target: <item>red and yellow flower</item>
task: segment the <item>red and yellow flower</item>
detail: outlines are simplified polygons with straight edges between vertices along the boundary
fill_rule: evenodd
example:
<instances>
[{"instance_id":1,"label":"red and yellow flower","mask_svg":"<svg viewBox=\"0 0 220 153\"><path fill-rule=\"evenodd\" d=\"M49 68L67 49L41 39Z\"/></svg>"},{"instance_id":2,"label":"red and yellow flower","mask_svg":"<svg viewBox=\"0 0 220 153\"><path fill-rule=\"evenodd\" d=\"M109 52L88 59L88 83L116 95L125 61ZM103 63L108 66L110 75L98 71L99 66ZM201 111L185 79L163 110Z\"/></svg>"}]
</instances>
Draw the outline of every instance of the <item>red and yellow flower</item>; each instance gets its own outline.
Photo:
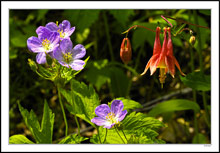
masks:
<instances>
[{"instance_id":1,"label":"red and yellow flower","mask_svg":"<svg viewBox=\"0 0 220 153\"><path fill-rule=\"evenodd\" d=\"M174 79L175 73L175 65L179 70L181 74L181 75L185 76L186 75L182 72L178 62L174 56L173 55L173 48L171 36L171 29L166 27L164 27L164 39L162 48L161 49L160 38L160 32L161 28L157 26L156 31L156 35L154 44L153 55L148 62L143 73L140 75L144 75L150 67L151 76L152 75L153 75L157 68L160 68L160 71L159 80L163 88L163 83L165 83L166 73L168 73L169 72ZM167 30L168 32L168 41L167 38Z\"/></svg>"}]
</instances>

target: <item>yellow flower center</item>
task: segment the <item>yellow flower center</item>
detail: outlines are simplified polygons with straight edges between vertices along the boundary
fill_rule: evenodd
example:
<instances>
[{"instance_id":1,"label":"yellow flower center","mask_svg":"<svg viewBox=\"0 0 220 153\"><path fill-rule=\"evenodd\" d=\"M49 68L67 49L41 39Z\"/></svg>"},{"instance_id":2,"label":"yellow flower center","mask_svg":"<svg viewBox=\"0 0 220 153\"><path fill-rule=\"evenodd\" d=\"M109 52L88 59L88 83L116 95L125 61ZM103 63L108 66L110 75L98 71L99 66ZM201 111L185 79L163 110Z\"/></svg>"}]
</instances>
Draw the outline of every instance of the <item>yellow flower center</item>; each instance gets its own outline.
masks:
<instances>
[{"instance_id":1,"label":"yellow flower center","mask_svg":"<svg viewBox=\"0 0 220 153\"><path fill-rule=\"evenodd\" d=\"M58 29L57 33L58 31L60 33L60 37L63 38L65 37L65 32L64 34L63 30Z\"/></svg>"},{"instance_id":2,"label":"yellow flower center","mask_svg":"<svg viewBox=\"0 0 220 153\"><path fill-rule=\"evenodd\" d=\"M46 39L45 38L42 42L42 46L43 46L45 50L49 50L50 48L50 41Z\"/></svg>"},{"instance_id":3,"label":"yellow flower center","mask_svg":"<svg viewBox=\"0 0 220 153\"><path fill-rule=\"evenodd\" d=\"M118 121L115 117L115 114L111 112L107 114L109 115L106 116L106 120L107 119L112 123L116 123L117 125Z\"/></svg>"},{"instance_id":4,"label":"yellow flower center","mask_svg":"<svg viewBox=\"0 0 220 153\"><path fill-rule=\"evenodd\" d=\"M66 63L67 63L71 62L72 58L72 53L68 52L68 53L63 54L63 57Z\"/></svg>"}]
</instances>

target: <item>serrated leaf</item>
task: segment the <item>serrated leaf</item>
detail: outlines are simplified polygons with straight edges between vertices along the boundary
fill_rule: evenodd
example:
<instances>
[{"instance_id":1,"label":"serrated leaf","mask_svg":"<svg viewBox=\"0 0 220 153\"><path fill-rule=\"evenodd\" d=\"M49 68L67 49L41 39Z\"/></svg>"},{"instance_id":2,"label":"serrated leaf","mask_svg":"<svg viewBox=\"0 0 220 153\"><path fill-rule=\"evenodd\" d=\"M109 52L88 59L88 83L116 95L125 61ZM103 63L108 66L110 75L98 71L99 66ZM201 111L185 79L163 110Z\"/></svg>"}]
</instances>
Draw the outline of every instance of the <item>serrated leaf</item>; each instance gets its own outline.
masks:
<instances>
[{"instance_id":1,"label":"serrated leaf","mask_svg":"<svg viewBox=\"0 0 220 153\"><path fill-rule=\"evenodd\" d=\"M14 135L9 138L9 144L33 144L35 143L31 141L26 137L24 135L18 134L19 135Z\"/></svg>"},{"instance_id":2,"label":"serrated leaf","mask_svg":"<svg viewBox=\"0 0 220 153\"><path fill-rule=\"evenodd\" d=\"M131 114L127 115L125 119L122 121L123 129L128 130L136 130L142 128L142 129L145 128L149 128L155 130L156 130L164 126L164 124L158 120L152 117L149 117L145 114L138 112L139 113L133 112Z\"/></svg>"},{"instance_id":3,"label":"serrated leaf","mask_svg":"<svg viewBox=\"0 0 220 153\"><path fill-rule=\"evenodd\" d=\"M81 83L73 79L72 79L70 83L71 83L71 90L65 90L60 88L60 90L62 94L66 99L69 104L66 105L68 110L73 114L81 118L86 121L92 125L94 125L91 121L91 120L95 115L95 108L100 104L98 95L96 93L94 89L91 85L88 86L82 82Z\"/></svg>"},{"instance_id":4,"label":"serrated leaf","mask_svg":"<svg viewBox=\"0 0 220 153\"><path fill-rule=\"evenodd\" d=\"M76 135L78 134L75 134L68 136L63 139L58 143L61 144L79 144L83 141L87 140L88 138L83 137Z\"/></svg>"},{"instance_id":5,"label":"serrated leaf","mask_svg":"<svg viewBox=\"0 0 220 153\"><path fill-rule=\"evenodd\" d=\"M125 99L124 97L120 97L115 99L120 100L123 102L124 106L124 110L133 109L139 108L143 108L143 106L139 103L135 101L130 99Z\"/></svg>"},{"instance_id":6,"label":"serrated leaf","mask_svg":"<svg viewBox=\"0 0 220 153\"><path fill-rule=\"evenodd\" d=\"M54 114L50 109L46 101L45 100L44 107L44 111L41 126L41 128L36 115L31 109L30 113L19 104L19 109L24 119L27 126L33 135L37 143L52 143L53 126L54 122Z\"/></svg>"},{"instance_id":7,"label":"serrated leaf","mask_svg":"<svg viewBox=\"0 0 220 153\"><path fill-rule=\"evenodd\" d=\"M199 72L194 72L192 73L191 73L184 77L180 76L181 81L187 86L193 89L201 91L207 91L211 90L211 76L209 75L204 75L203 73Z\"/></svg>"},{"instance_id":8,"label":"serrated leaf","mask_svg":"<svg viewBox=\"0 0 220 153\"><path fill-rule=\"evenodd\" d=\"M169 100L156 105L148 114L148 116L152 116L154 117L162 113L175 111L190 110L190 109L196 111L194 112L198 112L200 109L199 105L195 102L189 100L181 99L175 99L173 100Z\"/></svg>"}]
</instances>

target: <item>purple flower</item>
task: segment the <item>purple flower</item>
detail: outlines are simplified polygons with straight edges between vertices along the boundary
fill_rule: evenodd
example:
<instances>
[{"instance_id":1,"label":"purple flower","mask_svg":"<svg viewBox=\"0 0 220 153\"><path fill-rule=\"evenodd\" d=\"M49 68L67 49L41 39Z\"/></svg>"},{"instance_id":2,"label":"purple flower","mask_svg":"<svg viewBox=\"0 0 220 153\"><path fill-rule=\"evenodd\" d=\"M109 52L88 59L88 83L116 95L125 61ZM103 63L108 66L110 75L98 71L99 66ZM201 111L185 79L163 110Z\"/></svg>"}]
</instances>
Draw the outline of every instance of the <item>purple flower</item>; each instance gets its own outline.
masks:
<instances>
[{"instance_id":1,"label":"purple flower","mask_svg":"<svg viewBox=\"0 0 220 153\"><path fill-rule=\"evenodd\" d=\"M64 20L63 22L59 24L60 25L53 23L55 22L48 22L50 23L46 24L46 28L50 29L51 31L55 31L60 33L60 36L61 40L64 39L71 39L69 38L74 31L75 31L75 27L71 27L71 25L69 21L68 20Z\"/></svg>"},{"instance_id":2,"label":"purple flower","mask_svg":"<svg viewBox=\"0 0 220 153\"><path fill-rule=\"evenodd\" d=\"M122 111L124 106L122 102L123 101L118 100L114 100L111 105L111 110L107 104L101 104L100 106L96 107L95 112L98 117L94 117L91 121L92 122L99 126L104 126L104 128L106 128L110 129L113 125L117 124L121 121L123 120L127 113L127 110Z\"/></svg>"},{"instance_id":3,"label":"purple flower","mask_svg":"<svg viewBox=\"0 0 220 153\"><path fill-rule=\"evenodd\" d=\"M53 57L57 59L60 64L68 68L72 67L71 68L77 71L83 69L83 67L85 63L82 59L81 61L80 58L84 57L86 53L86 50L83 45L80 44L76 45L73 49L72 46L73 46L71 40L67 39L63 39L60 43L60 47L57 48L53 53Z\"/></svg>"},{"instance_id":4,"label":"purple flower","mask_svg":"<svg viewBox=\"0 0 220 153\"><path fill-rule=\"evenodd\" d=\"M36 32L38 35L38 37L31 36L33 37L28 38L27 42L27 46L29 50L35 53L37 53L36 60L38 64L42 64L46 63L46 54L50 54L52 52L57 48L58 48L60 39L59 34L58 32L53 32L46 28L42 26L41 26L37 28Z\"/></svg>"}]
</instances>

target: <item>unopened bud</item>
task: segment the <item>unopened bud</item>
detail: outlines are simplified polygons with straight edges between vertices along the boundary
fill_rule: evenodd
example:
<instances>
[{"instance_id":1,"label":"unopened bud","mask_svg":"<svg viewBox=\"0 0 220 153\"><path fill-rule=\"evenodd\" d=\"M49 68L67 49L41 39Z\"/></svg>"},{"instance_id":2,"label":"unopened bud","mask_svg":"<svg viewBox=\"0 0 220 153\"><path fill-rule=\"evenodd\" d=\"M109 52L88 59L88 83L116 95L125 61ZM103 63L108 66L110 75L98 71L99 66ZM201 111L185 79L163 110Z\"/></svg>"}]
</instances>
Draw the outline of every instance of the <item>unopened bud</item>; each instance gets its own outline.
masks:
<instances>
[{"instance_id":1,"label":"unopened bud","mask_svg":"<svg viewBox=\"0 0 220 153\"><path fill-rule=\"evenodd\" d=\"M28 59L28 63L32 70L35 71L36 71L38 67L37 68L37 64L33 61L34 60Z\"/></svg>"},{"instance_id":2,"label":"unopened bud","mask_svg":"<svg viewBox=\"0 0 220 153\"><path fill-rule=\"evenodd\" d=\"M189 43L192 45L194 45L196 40L196 37L195 36L191 36L189 40Z\"/></svg>"},{"instance_id":3,"label":"unopened bud","mask_svg":"<svg viewBox=\"0 0 220 153\"><path fill-rule=\"evenodd\" d=\"M130 41L128 38L124 38L121 45L120 52L120 57L124 64L125 63L126 64L131 60L132 52Z\"/></svg>"}]
</instances>

